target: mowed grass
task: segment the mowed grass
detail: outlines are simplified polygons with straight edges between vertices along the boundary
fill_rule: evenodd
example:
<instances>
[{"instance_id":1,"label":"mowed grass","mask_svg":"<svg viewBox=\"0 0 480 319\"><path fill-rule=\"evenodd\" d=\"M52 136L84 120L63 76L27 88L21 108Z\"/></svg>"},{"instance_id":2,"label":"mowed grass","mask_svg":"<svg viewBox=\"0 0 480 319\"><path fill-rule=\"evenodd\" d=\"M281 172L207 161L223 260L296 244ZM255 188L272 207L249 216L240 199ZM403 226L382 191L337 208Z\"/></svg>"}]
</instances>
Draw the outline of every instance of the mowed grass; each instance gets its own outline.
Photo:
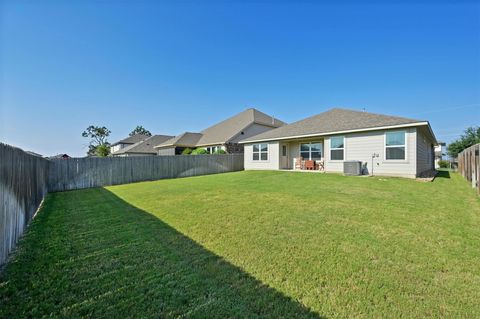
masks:
<instances>
[{"instance_id":1,"label":"mowed grass","mask_svg":"<svg viewBox=\"0 0 480 319\"><path fill-rule=\"evenodd\" d=\"M365 177L346 177L338 175L277 172L246 171L235 173L141 183L78 191L50 194L43 208L22 239L16 253L0 276L0 317L112 317L251 318L260 317L283 318L354 317L410 318L419 317L472 318L480 316L480 198L458 174L443 172L431 183L395 178Z\"/></svg>"}]
</instances>

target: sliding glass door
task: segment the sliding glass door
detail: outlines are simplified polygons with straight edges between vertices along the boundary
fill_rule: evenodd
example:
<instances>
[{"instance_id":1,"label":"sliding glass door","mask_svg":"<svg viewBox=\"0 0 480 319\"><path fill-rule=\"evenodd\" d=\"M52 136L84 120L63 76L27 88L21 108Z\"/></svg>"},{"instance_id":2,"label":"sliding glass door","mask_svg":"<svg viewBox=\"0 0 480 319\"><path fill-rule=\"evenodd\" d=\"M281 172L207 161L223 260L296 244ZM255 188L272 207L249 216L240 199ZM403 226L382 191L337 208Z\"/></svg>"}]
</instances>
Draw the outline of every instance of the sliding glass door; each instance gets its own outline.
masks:
<instances>
[{"instance_id":1,"label":"sliding glass door","mask_svg":"<svg viewBox=\"0 0 480 319\"><path fill-rule=\"evenodd\" d=\"M309 142L307 143L301 143L300 146L300 156L305 160L320 160L323 156L322 157L323 151L323 144L319 142Z\"/></svg>"}]
</instances>

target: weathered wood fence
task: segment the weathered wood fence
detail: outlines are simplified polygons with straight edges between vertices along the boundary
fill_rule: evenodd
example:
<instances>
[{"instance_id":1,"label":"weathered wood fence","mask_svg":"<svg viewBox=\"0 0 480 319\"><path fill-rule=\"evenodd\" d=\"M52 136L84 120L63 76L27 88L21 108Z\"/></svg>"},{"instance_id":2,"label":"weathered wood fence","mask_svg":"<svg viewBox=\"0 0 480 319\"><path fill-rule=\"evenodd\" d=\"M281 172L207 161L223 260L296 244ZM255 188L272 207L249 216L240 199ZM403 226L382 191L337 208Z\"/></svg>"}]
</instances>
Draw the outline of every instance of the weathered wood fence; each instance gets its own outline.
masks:
<instances>
[{"instance_id":1,"label":"weathered wood fence","mask_svg":"<svg viewBox=\"0 0 480 319\"><path fill-rule=\"evenodd\" d=\"M28 222L33 216L47 192L61 191L153 180L203 175L244 170L243 154L165 156L151 156L104 158L77 158L65 160L48 160L38 156L31 155L15 147L0 143L0 265L4 264L9 253L14 247L19 237L23 232Z\"/></svg>"},{"instance_id":2,"label":"weathered wood fence","mask_svg":"<svg viewBox=\"0 0 480 319\"><path fill-rule=\"evenodd\" d=\"M19 237L23 232L28 222L33 216L47 192L47 181L48 177L49 161L41 157L28 154L17 148L0 143L0 265L6 261L9 253L14 247Z\"/></svg>"},{"instance_id":3,"label":"weathered wood fence","mask_svg":"<svg viewBox=\"0 0 480 319\"><path fill-rule=\"evenodd\" d=\"M480 191L480 143L470 147L459 153L458 158L458 172L466 179L472 183L472 187L476 188L479 193Z\"/></svg>"},{"instance_id":4,"label":"weathered wood fence","mask_svg":"<svg viewBox=\"0 0 480 319\"><path fill-rule=\"evenodd\" d=\"M195 155L161 156L116 157L100 158L76 158L65 160L52 160L52 165L50 166L48 187L49 191L62 191L86 188L153 180L203 175L244 170L243 154L225 154L221 155Z\"/></svg>"}]
</instances>

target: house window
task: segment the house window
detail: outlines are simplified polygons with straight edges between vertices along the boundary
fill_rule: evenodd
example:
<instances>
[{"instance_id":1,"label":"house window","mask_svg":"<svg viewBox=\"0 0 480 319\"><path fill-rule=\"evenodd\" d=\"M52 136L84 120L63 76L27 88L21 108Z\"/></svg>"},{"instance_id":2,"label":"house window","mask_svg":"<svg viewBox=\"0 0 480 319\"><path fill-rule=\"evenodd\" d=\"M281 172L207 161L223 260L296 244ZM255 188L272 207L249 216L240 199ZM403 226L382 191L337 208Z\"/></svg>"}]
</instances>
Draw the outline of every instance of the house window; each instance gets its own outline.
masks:
<instances>
[{"instance_id":1,"label":"house window","mask_svg":"<svg viewBox=\"0 0 480 319\"><path fill-rule=\"evenodd\" d=\"M266 143L262 143L260 144L253 144L253 161L260 161L258 160L264 161L268 160L268 144Z\"/></svg>"},{"instance_id":2,"label":"house window","mask_svg":"<svg viewBox=\"0 0 480 319\"><path fill-rule=\"evenodd\" d=\"M341 136L330 137L330 159L333 160L344 160L344 138L345 137Z\"/></svg>"},{"instance_id":3,"label":"house window","mask_svg":"<svg viewBox=\"0 0 480 319\"><path fill-rule=\"evenodd\" d=\"M393 131L391 132L385 132L385 160L405 160L405 140L406 131Z\"/></svg>"},{"instance_id":4,"label":"house window","mask_svg":"<svg viewBox=\"0 0 480 319\"><path fill-rule=\"evenodd\" d=\"M282 145L282 156L287 156L287 146L286 145Z\"/></svg>"},{"instance_id":5,"label":"house window","mask_svg":"<svg viewBox=\"0 0 480 319\"><path fill-rule=\"evenodd\" d=\"M317 142L313 142L309 143L301 143L300 146L300 155L303 159L308 160L318 160L322 158L322 144Z\"/></svg>"},{"instance_id":6,"label":"house window","mask_svg":"<svg viewBox=\"0 0 480 319\"><path fill-rule=\"evenodd\" d=\"M222 148L219 146L210 146L212 147L207 147L206 149L209 154L213 154L214 153L220 149Z\"/></svg>"}]
</instances>

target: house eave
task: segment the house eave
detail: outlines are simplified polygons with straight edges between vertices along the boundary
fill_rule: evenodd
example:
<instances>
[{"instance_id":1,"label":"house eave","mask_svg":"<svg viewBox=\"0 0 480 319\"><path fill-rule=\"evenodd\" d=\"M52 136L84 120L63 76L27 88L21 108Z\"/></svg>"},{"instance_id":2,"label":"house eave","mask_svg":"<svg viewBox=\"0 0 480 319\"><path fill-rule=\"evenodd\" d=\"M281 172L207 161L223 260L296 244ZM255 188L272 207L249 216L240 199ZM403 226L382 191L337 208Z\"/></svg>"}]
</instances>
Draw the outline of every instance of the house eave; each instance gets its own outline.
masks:
<instances>
[{"instance_id":1,"label":"house eave","mask_svg":"<svg viewBox=\"0 0 480 319\"><path fill-rule=\"evenodd\" d=\"M417 122L405 124L386 126L373 127L369 128L348 130L335 131L320 133L314 133L301 135L280 137L274 138L257 139L251 140L240 141L239 144L246 144L258 142L295 139L313 137L327 136L340 134L360 132L373 131L398 128L422 126L427 125L435 141L437 141L435 137L428 121L423 121L421 122Z\"/></svg>"}]
</instances>

